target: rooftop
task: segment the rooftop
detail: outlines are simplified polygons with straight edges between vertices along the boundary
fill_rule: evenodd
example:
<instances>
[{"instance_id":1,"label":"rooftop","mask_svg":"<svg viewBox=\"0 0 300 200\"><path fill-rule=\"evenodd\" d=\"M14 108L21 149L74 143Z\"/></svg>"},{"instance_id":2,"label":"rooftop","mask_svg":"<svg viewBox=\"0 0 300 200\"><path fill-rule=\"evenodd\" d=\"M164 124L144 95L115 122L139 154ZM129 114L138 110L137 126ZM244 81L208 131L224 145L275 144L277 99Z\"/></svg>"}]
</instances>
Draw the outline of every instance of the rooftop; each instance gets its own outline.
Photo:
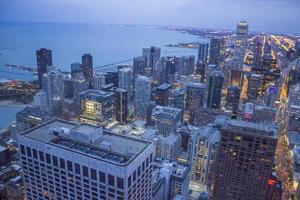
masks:
<instances>
[{"instance_id":1,"label":"rooftop","mask_svg":"<svg viewBox=\"0 0 300 200\"><path fill-rule=\"evenodd\" d=\"M160 170L161 173L163 173L166 171L171 171L171 175L175 177L182 178L184 179L188 174L190 170L190 165L188 164L182 163L177 161L165 159L163 158L156 158L154 164L155 168Z\"/></svg>"},{"instance_id":2,"label":"rooftop","mask_svg":"<svg viewBox=\"0 0 300 200\"><path fill-rule=\"evenodd\" d=\"M37 140L41 142L60 147L71 151L75 151L82 154L92 157L96 159L103 160L110 162L114 164L126 164L129 162L152 143L139 139L137 139L126 136L105 131L101 128L85 124L79 124L59 119L55 119L50 121L32 129L22 134L22 136Z\"/></svg>"},{"instance_id":3,"label":"rooftop","mask_svg":"<svg viewBox=\"0 0 300 200\"><path fill-rule=\"evenodd\" d=\"M165 114L170 115L175 115L181 112L181 110L177 108L168 107L164 106L157 106L153 109L153 113L156 114L163 114L161 113Z\"/></svg>"},{"instance_id":4,"label":"rooftop","mask_svg":"<svg viewBox=\"0 0 300 200\"><path fill-rule=\"evenodd\" d=\"M171 88L171 84L164 83L160 85L156 88L162 90L170 89Z\"/></svg>"},{"instance_id":5,"label":"rooftop","mask_svg":"<svg viewBox=\"0 0 300 200\"><path fill-rule=\"evenodd\" d=\"M91 89L86 91L85 91L80 94L83 95L87 95L97 97L110 97L115 94L112 92L105 91L103 90L99 90Z\"/></svg>"}]
</instances>

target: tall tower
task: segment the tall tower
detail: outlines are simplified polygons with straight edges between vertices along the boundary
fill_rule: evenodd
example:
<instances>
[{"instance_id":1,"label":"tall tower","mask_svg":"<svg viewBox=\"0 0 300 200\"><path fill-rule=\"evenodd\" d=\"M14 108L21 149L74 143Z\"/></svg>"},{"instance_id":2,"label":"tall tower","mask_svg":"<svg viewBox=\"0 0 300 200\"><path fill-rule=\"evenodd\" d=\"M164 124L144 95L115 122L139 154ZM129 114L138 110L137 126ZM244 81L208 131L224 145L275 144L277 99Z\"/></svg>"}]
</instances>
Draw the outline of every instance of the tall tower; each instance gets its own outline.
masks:
<instances>
[{"instance_id":1,"label":"tall tower","mask_svg":"<svg viewBox=\"0 0 300 200\"><path fill-rule=\"evenodd\" d=\"M215 71L210 75L209 80L208 96L207 103L207 107L211 108L212 109L219 109L221 104L221 95L224 78L224 75L219 71Z\"/></svg>"},{"instance_id":2,"label":"tall tower","mask_svg":"<svg viewBox=\"0 0 300 200\"><path fill-rule=\"evenodd\" d=\"M51 50L44 48L42 48L36 51L37 64L37 67L39 83L39 88L42 89L42 78L44 73L47 73L48 70L46 69L50 66L52 66L52 54Z\"/></svg>"},{"instance_id":3,"label":"tall tower","mask_svg":"<svg viewBox=\"0 0 300 200\"><path fill-rule=\"evenodd\" d=\"M278 128L275 124L257 123L253 123L244 121L232 120L228 120L221 128L221 138L216 160L214 176L213 199L216 200L265 200L268 181L272 175L274 165L276 148L278 137Z\"/></svg>"},{"instance_id":4,"label":"tall tower","mask_svg":"<svg viewBox=\"0 0 300 200\"><path fill-rule=\"evenodd\" d=\"M93 77L93 58L91 54L84 54L82 57L82 63L81 67L82 67L83 74L86 80L88 80L90 83Z\"/></svg>"},{"instance_id":5,"label":"tall tower","mask_svg":"<svg viewBox=\"0 0 300 200\"><path fill-rule=\"evenodd\" d=\"M221 43L222 41L220 39L216 38L212 38L210 41L209 56L209 64L212 64L219 65L220 59Z\"/></svg>"},{"instance_id":6,"label":"tall tower","mask_svg":"<svg viewBox=\"0 0 300 200\"><path fill-rule=\"evenodd\" d=\"M151 81L148 77L144 76L138 76L135 82L135 94L134 101L136 117L139 119L146 120L148 107L150 106L151 85Z\"/></svg>"},{"instance_id":7,"label":"tall tower","mask_svg":"<svg viewBox=\"0 0 300 200\"><path fill-rule=\"evenodd\" d=\"M161 53L161 49L157 47L151 46L153 47L148 48L144 48L143 51L143 57L145 57L147 62L147 67L151 69L151 73L152 75L153 68L156 62L160 59Z\"/></svg>"},{"instance_id":8,"label":"tall tower","mask_svg":"<svg viewBox=\"0 0 300 200\"><path fill-rule=\"evenodd\" d=\"M209 43L199 43L198 48L198 61L196 62L206 63L208 58Z\"/></svg>"},{"instance_id":9,"label":"tall tower","mask_svg":"<svg viewBox=\"0 0 300 200\"><path fill-rule=\"evenodd\" d=\"M240 94L241 91L239 87L235 86L229 86L227 89L226 107L226 108L230 110L231 110L233 114L237 114L239 106Z\"/></svg>"},{"instance_id":10,"label":"tall tower","mask_svg":"<svg viewBox=\"0 0 300 200\"><path fill-rule=\"evenodd\" d=\"M125 67L127 68L123 68L119 69L118 74L118 87L123 89L127 91L128 98L127 96L128 103L133 101L133 71L131 67Z\"/></svg>"}]
</instances>

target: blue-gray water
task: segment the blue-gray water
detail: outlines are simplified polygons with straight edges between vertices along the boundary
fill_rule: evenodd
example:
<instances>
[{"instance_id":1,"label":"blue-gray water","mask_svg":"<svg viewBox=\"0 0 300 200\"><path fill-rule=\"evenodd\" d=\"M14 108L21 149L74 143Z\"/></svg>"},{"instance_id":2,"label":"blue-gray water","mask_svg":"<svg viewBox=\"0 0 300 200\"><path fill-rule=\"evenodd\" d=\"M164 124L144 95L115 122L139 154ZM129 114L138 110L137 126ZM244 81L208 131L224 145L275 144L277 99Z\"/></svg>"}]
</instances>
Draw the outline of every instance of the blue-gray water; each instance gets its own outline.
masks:
<instances>
[{"instance_id":1,"label":"blue-gray water","mask_svg":"<svg viewBox=\"0 0 300 200\"><path fill-rule=\"evenodd\" d=\"M192 42L204 40L198 37L174 31L153 29L145 27L125 27L113 26L91 25L69 24L10 24L4 23L0 25L0 81L11 79L17 79L28 80L36 78L29 73L7 68L4 64L11 64L27 66L36 66L36 62L35 51L42 47L48 48L52 50L53 58L53 65L59 67L63 70L69 70L71 62L80 62L82 54L87 52L93 54L94 63L94 67L100 66L129 59L142 54L142 47L157 46L162 47L162 55L197 55L196 49L189 49L165 47L168 44L176 44L180 42ZM0 129L6 127L8 123L14 119L15 108L5 107L0 107L0 116L4 116L5 120L1 120ZM6 112L13 113L9 115L5 115ZM9 71L14 73L6 73L3 71Z\"/></svg>"}]
</instances>

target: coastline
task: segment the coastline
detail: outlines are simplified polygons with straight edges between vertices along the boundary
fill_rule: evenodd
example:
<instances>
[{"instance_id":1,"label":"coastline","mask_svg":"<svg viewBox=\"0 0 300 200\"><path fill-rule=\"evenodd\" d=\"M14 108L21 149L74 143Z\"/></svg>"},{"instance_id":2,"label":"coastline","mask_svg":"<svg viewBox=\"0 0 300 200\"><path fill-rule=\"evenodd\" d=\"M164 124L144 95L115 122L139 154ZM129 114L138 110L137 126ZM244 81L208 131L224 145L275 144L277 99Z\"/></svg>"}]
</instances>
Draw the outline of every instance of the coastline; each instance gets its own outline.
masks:
<instances>
[{"instance_id":1,"label":"coastline","mask_svg":"<svg viewBox=\"0 0 300 200\"><path fill-rule=\"evenodd\" d=\"M24 103L17 102L14 100L3 100L1 101L0 102L0 106L11 106L20 107L24 107L24 108L28 105L26 104L22 104Z\"/></svg>"}]
</instances>

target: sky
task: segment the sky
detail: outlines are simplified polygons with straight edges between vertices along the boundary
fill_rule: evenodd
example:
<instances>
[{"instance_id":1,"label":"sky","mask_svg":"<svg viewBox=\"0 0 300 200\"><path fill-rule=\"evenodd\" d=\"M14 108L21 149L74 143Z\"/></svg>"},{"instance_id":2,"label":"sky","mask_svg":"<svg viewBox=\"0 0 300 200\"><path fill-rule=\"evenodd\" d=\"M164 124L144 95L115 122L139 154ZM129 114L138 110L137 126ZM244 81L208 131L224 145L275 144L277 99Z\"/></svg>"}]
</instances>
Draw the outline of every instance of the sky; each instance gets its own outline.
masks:
<instances>
[{"instance_id":1,"label":"sky","mask_svg":"<svg viewBox=\"0 0 300 200\"><path fill-rule=\"evenodd\" d=\"M247 20L249 23L250 31L256 31L300 34L300 0L0 0L0 21L27 22L54 22L63 23L67 22L76 23L120 24L166 25L185 26L189 26L199 28L235 29L236 23L241 20Z\"/></svg>"}]
</instances>

